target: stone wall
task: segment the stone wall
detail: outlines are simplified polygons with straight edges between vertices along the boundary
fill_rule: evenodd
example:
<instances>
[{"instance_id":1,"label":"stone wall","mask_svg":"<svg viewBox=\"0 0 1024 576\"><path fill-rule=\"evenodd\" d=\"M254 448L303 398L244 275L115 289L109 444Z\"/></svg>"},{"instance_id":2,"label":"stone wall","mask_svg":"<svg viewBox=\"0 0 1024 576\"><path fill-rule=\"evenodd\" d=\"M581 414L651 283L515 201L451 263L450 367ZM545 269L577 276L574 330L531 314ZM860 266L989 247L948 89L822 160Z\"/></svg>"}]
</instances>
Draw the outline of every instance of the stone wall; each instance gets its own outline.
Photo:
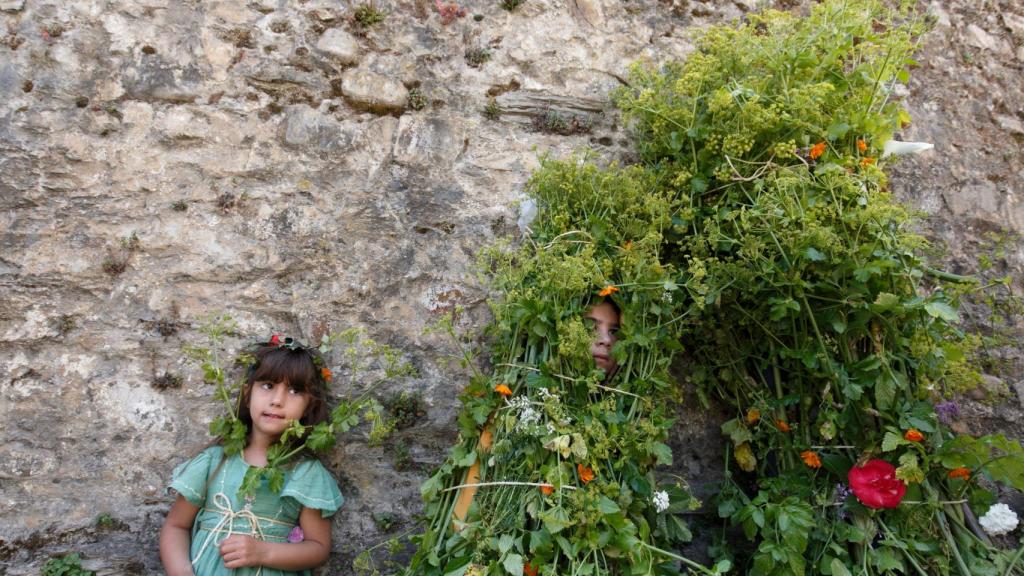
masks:
<instances>
[{"instance_id":1,"label":"stone wall","mask_svg":"<svg viewBox=\"0 0 1024 576\"><path fill-rule=\"evenodd\" d=\"M0 0L0 289L0 573L35 574L50 555L77 549L100 574L160 573L155 538L170 501L161 491L173 466L209 441L204 428L217 409L195 366L182 359L181 347L196 340L201 319L216 310L234 316L245 339L280 331L304 336L354 326L401 350L420 374L376 389L382 399L400 390L420 391L428 406L426 417L379 447L369 447L362 433L351 434L330 459L349 501L334 522L335 552L325 574L350 574L353 555L412 526L420 482L454 440L455 397L466 377L455 364L443 364L452 347L442 336L422 332L455 303L467 307L459 326L470 332L486 323L485 295L472 274L475 250L515 231L515 201L541 153L559 156L589 146L608 158L628 158L629 141L607 99L634 60L684 58L692 29L737 18L764 2L675 0L528 0L510 13L496 0L477 0L445 18L430 0L374 0L384 22L365 27L357 16L358 4L319 0L179 1L157 0ZM1024 81L1024 8L1012 1L949 1L924 5L936 18L909 86L899 88L916 118L902 139L935 142L935 150L901 163L892 182L902 198L928 215L925 232L946 250L942 258L954 272L973 273L998 239L993 271L1011 275L1018 293L1024 276L1024 251L1016 236L1024 231ZM1006 361L976 401L968 401L964 428L977 432L999 428L1023 438L1020 346L993 351ZM678 471L701 483L721 467L716 420L702 410L684 411L675 441ZM985 330L985 309L978 305L968 323ZM778 0L776 7L799 10L810 3Z\"/></svg>"}]
</instances>

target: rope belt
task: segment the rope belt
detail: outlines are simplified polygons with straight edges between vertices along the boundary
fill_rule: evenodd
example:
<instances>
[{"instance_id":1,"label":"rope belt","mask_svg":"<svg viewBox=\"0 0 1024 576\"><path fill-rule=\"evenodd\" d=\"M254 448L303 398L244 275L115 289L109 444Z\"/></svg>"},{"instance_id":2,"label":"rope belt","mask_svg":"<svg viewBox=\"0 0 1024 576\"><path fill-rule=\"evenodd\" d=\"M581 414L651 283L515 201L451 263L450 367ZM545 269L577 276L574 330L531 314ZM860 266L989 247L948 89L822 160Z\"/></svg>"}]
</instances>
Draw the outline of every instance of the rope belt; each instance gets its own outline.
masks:
<instances>
[{"instance_id":1,"label":"rope belt","mask_svg":"<svg viewBox=\"0 0 1024 576\"><path fill-rule=\"evenodd\" d=\"M220 514L220 519L212 528L208 529L209 533L192 564L199 560L211 542L218 547L228 537L233 534L250 535L257 540L266 541L268 537L263 531L261 522L293 528L294 524L270 518L255 515L247 506L237 512L232 509L230 500L223 492L219 492L213 496L212 501L214 508L203 508L202 511ZM235 520L246 520L249 524L249 531L235 530ZM269 538L285 541L287 537L270 535ZM255 576L260 576L263 568L259 567ZM224 534L223 538L218 539L218 534ZM200 524L200 529L207 529Z\"/></svg>"}]
</instances>

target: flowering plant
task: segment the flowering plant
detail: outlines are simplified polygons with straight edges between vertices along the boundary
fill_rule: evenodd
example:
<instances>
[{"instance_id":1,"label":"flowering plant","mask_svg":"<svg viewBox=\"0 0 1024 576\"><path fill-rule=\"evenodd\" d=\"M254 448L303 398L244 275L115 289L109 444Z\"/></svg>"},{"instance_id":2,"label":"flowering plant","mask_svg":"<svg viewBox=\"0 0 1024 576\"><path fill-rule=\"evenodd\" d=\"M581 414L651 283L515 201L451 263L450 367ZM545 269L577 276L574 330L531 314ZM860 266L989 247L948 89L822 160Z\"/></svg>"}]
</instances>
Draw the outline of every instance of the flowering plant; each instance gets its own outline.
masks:
<instances>
[{"instance_id":1,"label":"flowering plant","mask_svg":"<svg viewBox=\"0 0 1024 576\"><path fill-rule=\"evenodd\" d=\"M896 508L906 493L906 485L896 477L896 468L887 462L877 459L873 459L859 466L852 467L848 474L849 485L857 499L870 508Z\"/></svg>"}]
</instances>

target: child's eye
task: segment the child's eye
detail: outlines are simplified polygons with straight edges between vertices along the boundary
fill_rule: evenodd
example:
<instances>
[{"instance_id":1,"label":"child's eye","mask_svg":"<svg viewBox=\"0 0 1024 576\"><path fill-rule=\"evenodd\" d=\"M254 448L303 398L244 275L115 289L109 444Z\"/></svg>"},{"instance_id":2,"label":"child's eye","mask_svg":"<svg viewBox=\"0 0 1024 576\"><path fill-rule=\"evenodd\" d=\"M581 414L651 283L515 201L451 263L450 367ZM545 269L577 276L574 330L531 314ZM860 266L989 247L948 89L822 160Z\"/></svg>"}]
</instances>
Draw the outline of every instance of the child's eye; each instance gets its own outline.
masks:
<instances>
[{"instance_id":1,"label":"child's eye","mask_svg":"<svg viewBox=\"0 0 1024 576\"><path fill-rule=\"evenodd\" d=\"M289 391L291 395L301 394L301 391L293 387L289 387Z\"/></svg>"},{"instance_id":2,"label":"child's eye","mask_svg":"<svg viewBox=\"0 0 1024 576\"><path fill-rule=\"evenodd\" d=\"M262 389L267 390L269 390L273 388L273 384L269 382L261 382L259 385Z\"/></svg>"}]
</instances>

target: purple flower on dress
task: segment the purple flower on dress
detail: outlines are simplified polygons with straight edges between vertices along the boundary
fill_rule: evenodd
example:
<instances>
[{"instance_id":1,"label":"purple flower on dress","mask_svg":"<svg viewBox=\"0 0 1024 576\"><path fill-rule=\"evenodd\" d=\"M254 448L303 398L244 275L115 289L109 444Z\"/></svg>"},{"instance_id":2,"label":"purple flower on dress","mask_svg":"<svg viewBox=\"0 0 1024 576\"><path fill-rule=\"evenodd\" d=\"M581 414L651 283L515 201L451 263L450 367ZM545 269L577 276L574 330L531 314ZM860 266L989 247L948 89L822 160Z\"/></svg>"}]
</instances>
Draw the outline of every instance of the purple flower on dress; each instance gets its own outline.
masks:
<instances>
[{"instance_id":1,"label":"purple flower on dress","mask_svg":"<svg viewBox=\"0 0 1024 576\"><path fill-rule=\"evenodd\" d=\"M298 543L304 541L304 533L301 527L297 525L290 532L287 537L287 541L290 543Z\"/></svg>"},{"instance_id":2,"label":"purple flower on dress","mask_svg":"<svg viewBox=\"0 0 1024 576\"><path fill-rule=\"evenodd\" d=\"M940 422L944 424L949 424L951 420L959 416L959 408L955 401L945 401L937 403L934 407Z\"/></svg>"}]
</instances>

